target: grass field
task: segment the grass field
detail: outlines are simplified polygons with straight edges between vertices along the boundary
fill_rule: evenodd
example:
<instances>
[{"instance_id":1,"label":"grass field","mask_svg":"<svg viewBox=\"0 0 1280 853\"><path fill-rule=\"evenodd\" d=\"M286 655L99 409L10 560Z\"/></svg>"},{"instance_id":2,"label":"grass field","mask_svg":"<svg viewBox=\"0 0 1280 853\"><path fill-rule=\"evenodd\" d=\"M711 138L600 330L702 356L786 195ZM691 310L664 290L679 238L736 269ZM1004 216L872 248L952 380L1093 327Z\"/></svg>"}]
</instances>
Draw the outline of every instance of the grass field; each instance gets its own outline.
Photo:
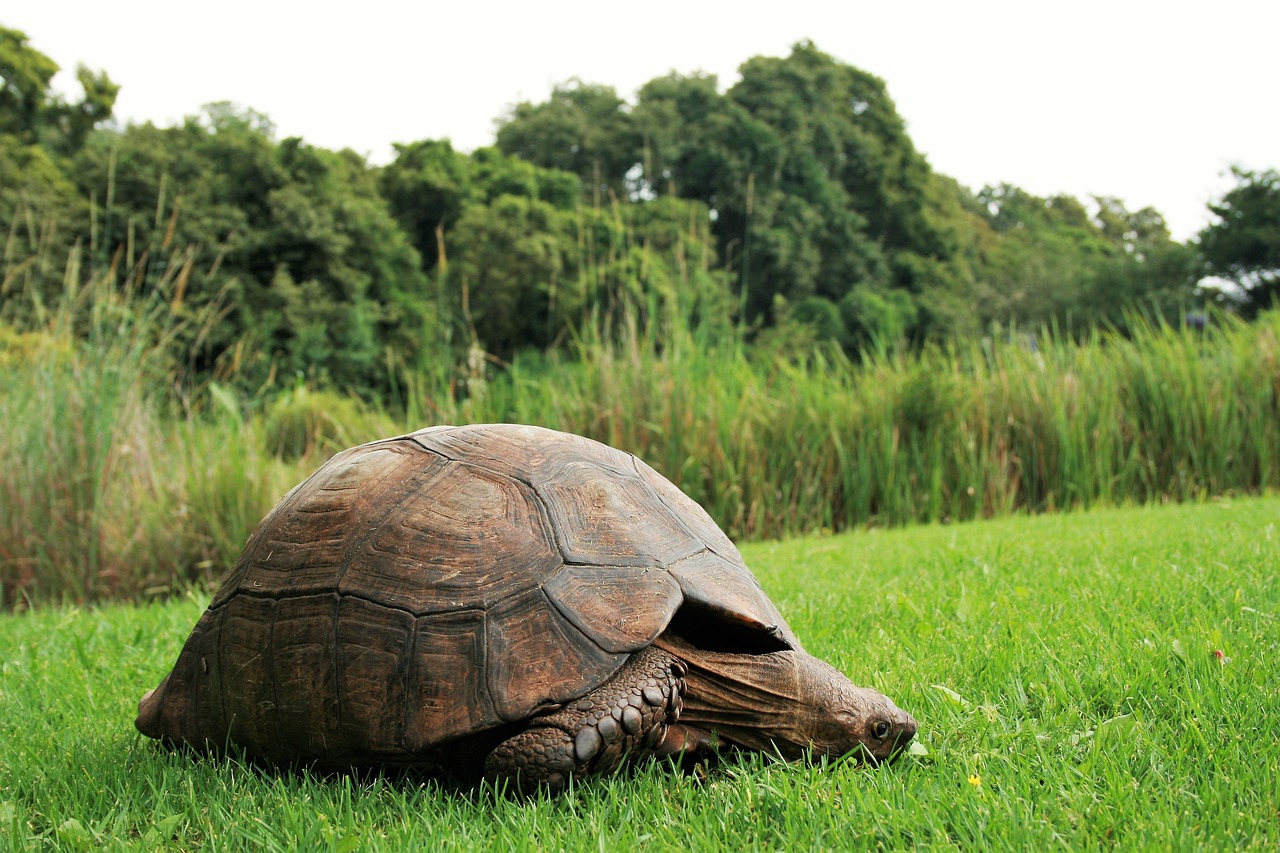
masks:
<instances>
[{"instance_id":1,"label":"grass field","mask_svg":"<svg viewBox=\"0 0 1280 853\"><path fill-rule=\"evenodd\" d=\"M786 850L874 848L963 849L1275 849L1280 843L1280 499L1272 497L910 528L752 545L743 553L810 650L892 696L922 722L918 740L927 751L882 768L789 766L758 757L728 762L704 774L680 775L664 764L584 785L558 799L514 802L414 782L266 774L229 760L198 760L162 751L131 728L136 699L166 672L206 600L198 595L166 604L34 611L0 618L0 845L10 849L205 849Z\"/></svg>"}]
</instances>

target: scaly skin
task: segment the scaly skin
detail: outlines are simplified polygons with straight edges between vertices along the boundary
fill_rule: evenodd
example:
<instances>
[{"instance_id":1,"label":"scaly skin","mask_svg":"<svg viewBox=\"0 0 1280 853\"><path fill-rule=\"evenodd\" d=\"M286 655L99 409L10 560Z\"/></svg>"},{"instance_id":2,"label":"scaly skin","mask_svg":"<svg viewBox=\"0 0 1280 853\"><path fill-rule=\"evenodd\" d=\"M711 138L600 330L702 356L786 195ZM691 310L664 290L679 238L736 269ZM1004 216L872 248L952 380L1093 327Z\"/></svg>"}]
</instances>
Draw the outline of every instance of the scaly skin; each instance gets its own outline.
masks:
<instances>
[{"instance_id":1,"label":"scaly skin","mask_svg":"<svg viewBox=\"0 0 1280 853\"><path fill-rule=\"evenodd\" d=\"M789 650L754 655L710 652L694 647L673 635L662 635L656 644L679 657L688 669L682 714L657 751L664 754L717 750L729 745L768 752L791 760L851 755L875 763L890 759L912 739L917 729L916 721L884 695L872 689L855 686L842 672L803 651Z\"/></svg>"},{"instance_id":2,"label":"scaly skin","mask_svg":"<svg viewBox=\"0 0 1280 853\"><path fill-rule=\"evenodd\" d=\"M912 739L917 727L914 719L877 691L853 685L841 672L804 652L791 650L754 655L706 652L666 634L657 643L634 654L616 674L597 689L551 713L535 718L527 729L497 745L484 763L484 777L515 792L530 793L539 787L556 794L572 779L615 771L627 757L693 755L735 746L764 751L792 760L850 755L876 763L889 759Z\"/></svg>"},{"instance_id":3,"label":"scaly skin","mask_svg":"<svg viewBox=\"0 0 1280 853\"><path fill-rule=\"evenodd\" d=\"M528 729L500 743L486 758L484 768L485 778L514 792L529 793L540 787L553 794L563 789L571 779L618 769L625 756L649 753L665 738L668 726L679 718L684 681L685 667L675 656L652 646L635 653L614 676L599 687L557 711L534 719Z\"/></svg>"}]
</instances>

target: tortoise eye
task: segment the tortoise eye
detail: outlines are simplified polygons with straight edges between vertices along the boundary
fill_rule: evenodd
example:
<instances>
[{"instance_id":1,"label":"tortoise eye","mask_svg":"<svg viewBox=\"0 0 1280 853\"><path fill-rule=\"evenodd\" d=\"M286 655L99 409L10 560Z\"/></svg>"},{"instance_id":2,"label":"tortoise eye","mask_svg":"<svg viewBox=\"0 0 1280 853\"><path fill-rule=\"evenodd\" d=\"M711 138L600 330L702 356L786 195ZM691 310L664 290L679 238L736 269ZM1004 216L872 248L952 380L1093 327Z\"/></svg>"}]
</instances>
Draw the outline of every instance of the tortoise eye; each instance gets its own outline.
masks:
<instances>
[{"instance_id":1,"label":"tortoise eye","mask_svg":"<svg viewBox=\"0 0 1280 853\"><path fill-rule=\"evenodd\" d=\"M890 730L890 726L888 722L884 720L878 720L873 727L873 734L875 738L882 739L888 736Z\"/></svg>"}]
</instances>

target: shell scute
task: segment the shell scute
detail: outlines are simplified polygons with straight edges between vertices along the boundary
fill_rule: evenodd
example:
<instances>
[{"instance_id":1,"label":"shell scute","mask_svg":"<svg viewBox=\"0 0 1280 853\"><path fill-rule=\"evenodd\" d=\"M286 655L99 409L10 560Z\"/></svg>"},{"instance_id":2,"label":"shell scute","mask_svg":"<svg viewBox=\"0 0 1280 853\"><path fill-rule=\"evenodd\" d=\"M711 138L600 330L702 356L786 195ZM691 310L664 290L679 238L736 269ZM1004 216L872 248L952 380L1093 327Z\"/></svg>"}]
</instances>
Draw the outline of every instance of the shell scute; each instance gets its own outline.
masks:
<instances>
[{"instance_id":1,"label":"shell scute","mask_svg":"<svg viewBox=\"0 0 1280 853\"><path fill-rule=\"evenodd\" d=\"M231 741L254 749L280 742L272 657L272 636L275 619L276 600L238 594L229 600L223 612L219 652L225 709ZM234 685L234 689L224 689L229 685Z\"/></svg>"},{"instance_id":2,"label":"shell scute","mask_svg":"<svg viewBox=\"0 0 1280 853\"><path fill-rule=\"evenodd\" d=\"M641 478L652 488L669 511L684 525L691 535L704 543L707 548L732 562L743 564L741 554L733 543L703 508L666 478L640 459L633 457L635 469Z\"/></svg>"},{"instance_id":3,"label":"shell scute","mask_svg":"<svg viewBox=\"0 0 1280 853\"><path fill-rule=\"evenodd\" d=\"M586 462L575 461L559 466L555 477L537 485L538 494L544 501L561 550L568 562L627 567L660 567L696 553L704 547L667 509L652 489L639 477L618 475Z\"/></svg>"},{"instance_id":4,"label":"shell scute","mask_svg":"<svg viewBox=\"0 0 1280 853\"><path fill-rule=\"evenodd\" d=\"M415 621L413 648L408 661L407 701L405 711L405 746L411 752L421 752L431 747L492 726L501 719L490 695L486 676L487 670L486 615L483 610L474 609L425 615Z\"/></svg>"},{"instance_id":5,"label":"shell scute","mask_svg":"<svg viewBox=\"0 0 1280 853\"><path fill-rule=\"evenodd\" d=\"M378 507L403 497L404 493L414 491L425 463L444 462L410 443L388 441L344 451L288 494L256 529L238 562L222 583L212 606L219 606L241 589L260 595L302 594L333 591L351 548L358 543L361 527L378 514Z\"/></svg>"},{"instance_id":6,"label":"shell scute","mask_svg":"<svg viewBox=\"0 0 1280 853\"><path fill-rule=\"evenodd\" d=\"M490 606L506 596L535 587L541 579L562 562L533 493L527 485L487 469L450 461L443 464L430 478L383 513L358 555L351 560L338 586L340 593L356 595L406 609L416 614Z\"/></svg>"},{"instance_id":7,"label":"shell scute","mask_svg":"<svg viewBox=\"0 0 1280 853\"><path fill-rule=\"evenodd\" d=\"M777 638L793 648L799 649L800 645L773 604L763 591L754 577L734 562L708 550L670 566L670 571L679 583L685 600L692 605L725 621L764 633Z\"/></svg>"},{"instance_id":8,"label":"shell scute","mask_svg":"<svg viewBox=\"0 0 1280 853\"><path fill-rule=\"evenodd\" d=\"M406 436L424 447L448 458L490 468L534 485L554 475L556 468L569 458L589 458L601 464L625 470L629 465L629 455L582 437L534 426L510 424L483 424L453 427L431 427Z\"/></svg>"},{"instance_id":9,"label":"shell scute","mask_svg":"<svg viewBox=\"0 0 1280 853\"><path fill-rule=\"evenodd\" d=\"M345 751L346 744L339 732L338 656L335 641L335 627L339 609L339 598L331 593L282 599L277 602L271 640L273 673L282 747L298 755L315 754L320 751Z\"/></svg>"},{"instance_id":10,"label":"shell scute","mask_svg":"<svg viewBox=\"0 0 1280 853\"><path fill-rule=\"evenodd\" d=\"M648 645L664 630L683 599L679 584L666 570L628 567L581 565L565 565L542 586L547 596L570 622L606 652L633 652Z\"/></svg>"},{"instance_id":11,"label":"shell scute","mask_svg":"<svg viewBox=\"0 0 1280 853\"><path fill-rule=\"evenodd\" d=\"M581 696L602 682L625 662L627 654L606 652L581 635L548 600L541 589L534 589L506 599L490 609L487 630L487 674L490 694L498 714L505 722L525 719L537 709L561 703Z\"/></svg>"},{"instance_id":12,"label":"shell scute","mask_svg":"<svg viewBox=\"0 0 1280 853\"><path fill-rule=\"evenodd\" d=\"M345 744L355 755L392 755L403 752L403 729L407 668L414 618L407 612L355 597L341 597L337 622L338 689L340 698L339 725Z\"/></svg>"}]
</instances>

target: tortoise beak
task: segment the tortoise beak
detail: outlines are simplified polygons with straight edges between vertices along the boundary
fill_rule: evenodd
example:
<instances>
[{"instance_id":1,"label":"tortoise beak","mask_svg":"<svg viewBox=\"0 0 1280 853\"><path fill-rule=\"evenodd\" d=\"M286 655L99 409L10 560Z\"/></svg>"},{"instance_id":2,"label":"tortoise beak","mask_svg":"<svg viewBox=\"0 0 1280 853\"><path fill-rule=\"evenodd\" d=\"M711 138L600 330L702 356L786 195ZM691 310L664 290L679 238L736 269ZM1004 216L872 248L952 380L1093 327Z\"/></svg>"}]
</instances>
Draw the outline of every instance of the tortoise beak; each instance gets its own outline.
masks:
<instances>
[{"instance_id":1,"label":"tortoise beak","mask_svg":"<svg viewBox=\"0 0 1280 853\"><path fill-rule=\"evenodd\" d=\"M890 761L902 753L915 735L918 729L917 721L909 714L903 711L899 710L893 723L895 730L895 735L884 757L880 760L886 762Z\"/></svg>"},{"instance_id":2,"label":"tortoise beak","mask_svg":"<svg viewBox=\"0 0 1280 853\"><path fill-rule=\"evenodd\" d=\"M873 766L890 763L903 753L917 732L918 724L911 715L896 708L891 724L893 728L891 735L882 742L875 751L864 745L860 759Z\"/></svg>"}]
</instances>

